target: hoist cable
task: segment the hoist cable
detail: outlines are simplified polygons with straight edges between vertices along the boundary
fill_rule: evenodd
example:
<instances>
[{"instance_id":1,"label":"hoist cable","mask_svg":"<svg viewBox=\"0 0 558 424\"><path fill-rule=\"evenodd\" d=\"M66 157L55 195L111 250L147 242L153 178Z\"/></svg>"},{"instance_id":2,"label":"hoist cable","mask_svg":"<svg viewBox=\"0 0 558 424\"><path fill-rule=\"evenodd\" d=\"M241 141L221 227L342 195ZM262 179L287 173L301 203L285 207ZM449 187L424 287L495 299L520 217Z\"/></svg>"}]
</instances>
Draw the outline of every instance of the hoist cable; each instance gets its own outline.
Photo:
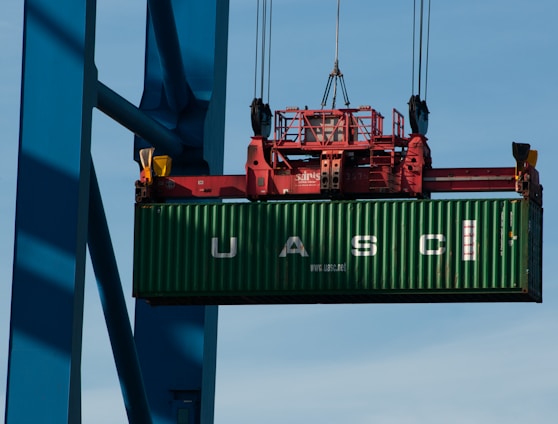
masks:
<instances>
[{"instance_id":1,"label":"hoist cable","mask_svg":"<svg viewBox=\"0 0 558 424\"><path fill-rule=\"evenodd\" d=\"M413 15L412 36L412 79L411 77L412 83L412 88L411 92L414 93L415 71L415 58L416 54L415 50L416 42L416 0L414 0L413 5Z\"/></svg>"},{"instance_id":2,"label":"hoist cable","mask_svg":"<svg viewBox=\"0 0 558 424\"><path fill-rule=\"evenodd\" d=\"M257 84L258 62L258 51L259 29L259 16L260 0L257 1L256 22L256 26L255 47L255 57L254 78L254 98L256 98L257 88Z\"/></svg>"},{"instance_id":3,"label":"hoist cable","mask_svg":"<svg viewBox=\"0 0 558 424\"><path fill-rule=\"evenodd\" d=\"M419 53L418 76L418 92L419 98L421 93L422 65L422 59L423 37L423 8L424 2L425 1L421 0L420 11L420 18L419 41Z\"/></svg>"},{"instance_id":4,"label":"hoist cable","mask_svg":"<svg viewBox=\"0 0 558 424\"><path fill-rule=\"evenodd\" d=\"M424 17L425 13L424 6L424 0L421 0L419 16L417 18L417 9L416 0L414 0L413 7L413 21L412 54L412 92L415 93L415 80L417 83L419 97L421 93L423 85L426 99L428 80L429 54L430 32L431 0L428 1L428 5L426 29L426 46L423 39L425 30L424 27ZM423 77L423 56L425 57L424 76L424 80ZM418 58L416 53L417 46L417 33L418 31ZM418 73L416 70L416 59L418 62ZM417 31L417 19L419 27ZM426 52L424 56L423 52L423 48ZM418 76L415 76L415 72L417 72Z\"/></svg>"},{"instance_id":5,"label":"hoist cable","mask_svg":"<svg viewBox=\"0 0 558 424\"><path fill-rule=\"evenodd\" d=\"M269 101L270 87L271 57L271 33L272 11L272 0L263 0L260 5L260 0L257 1L256 20L255 53L254 80L254 98L258 97L263 99L265 90L266 78L267 76L267 96ZM258 78L260 83L259 92L257 88L258 84Z\"/></svg>"},{"instance_id":6,"label":"hoist cable","mask_svg":"<svg viewBox=\"0 0 558 424\"><path fill-rule=\"evenodd\" d=\"M264 99L263 98L264 86L265 64L265 50L266 46L267 16L267 2L268 1L264 0L262 7L262 27L261 50L261 67L260 72L261 70L260 77L260 98Z\"/></svg>"},{"instance_id":7,"label":"hoist cable","mask_svg":"<svg viewBox=\"0 0 558 424\"><path fill-rule=\"evenodd\" d=\"M325 91L321 103L322 108L325 108L330 91L333 85L332 104L332 109L335 109L337 92L338 78L341 85L342 94L344 98L345 106L349 106L350 104L347 93L343 77L343 75L339 69L339 33L340 11L340 0L338 0L337 3L336 29L335 44L335 57L333 69L328 78Z\"/></svg>"},{"instance_id":8,"label":"hoist cable","mask_svg":"<svg viewBox=\"0 0 558 424\"><path fill-rule=\"evenodd\" d=\"M340 0L338 0L337 3L336 27L335 46L335 51L334 68L332 72L332 75L334 79L333 84L332 107L333 110L335 108L337 92L337 81L339 73L340 73L338 65L338 55L339 33L339 27L340 5Z\"/></svg>"},{"instance_id":9,"label":"hoist cable","mask_svg":"<svg viewBox=\"0 0 558 424\"><path fill-rule=\"evenodd\" d=\"M431 0L428 1L428 16L426 32L426 46L424 41L425 33L425 8L424 0L420 0L420 9L418 12L416 0L413 1L413 31L412 90L412 94L409 103L409 113L411 128L412 132L426 135L428 128L428 119L429 111L426 102L426 96L428 81L430 22ZM424 71L425 73L423 82L423 50L426 51ZM425 97L421 101L421 93L423 86ZM418 85L417 94L415 94L415 79ZM415 67L415 60L418 60L418 73ZM417 45L417 37L418 39L418 55L416 51Z\"/></svg>"},{"instance_id":10,"label":"hoist cable","mask_svg":"<svg viewBox=\"0 0 558 424\"><path fill-rule=\"evenodd\" d=\"M272 5L273 1L271 0L270 0L269 11L269 31L268 54L268 65L267 88L267 103L270 103L270 95L271 75L271 54L272 48L271 50L272 20Z\"/></svg>"},{"instance_id":11,"label":"hoist cable","mask_svg":"<svg viewBox=\"0 0 558 424\"><path fill-rule=\"evenodd\" d=\"M256 32L254 87L254 97L250 106L250 113L252 128L256 137L268 138L271 133L273 115L269 106L271 57L271 31L272 9L272 0L263 0L260 5L260 0L257 0L257 7ZM267 83L267 103L264 103L264 94ZM258 79L259 81L259 94L258 91ZM266 71L266 64L268 68Z\"/></svg>"},{"instance_id":12,"label":"hoist cable","mask_svg":"<svg viewBox=\"0 0 558 424\"><path fill-rule=\"evenodd\" d=\"M430 28L430 20L431 12L430 14L431 8L431 0L429 0L428 5L428 12L427 31L426 52L426 57L425 78L425 92L424 99L426 102L427 96L428 80L428 76L429 54L429 50Z\"/></svg>"},{"instance_id":13,"label":"hoist cable","mask_svg":"<svg viewBox=\"0 0 558 424\"><path fill-rule=\"evenodd\" d=\"M336 28L336 32L335 53L335 68L337 71L338 67L338 55L339 35L339 27L340 7L340 0L338 0L337 5L337 9Z\"/></svg>"}]
</instances>

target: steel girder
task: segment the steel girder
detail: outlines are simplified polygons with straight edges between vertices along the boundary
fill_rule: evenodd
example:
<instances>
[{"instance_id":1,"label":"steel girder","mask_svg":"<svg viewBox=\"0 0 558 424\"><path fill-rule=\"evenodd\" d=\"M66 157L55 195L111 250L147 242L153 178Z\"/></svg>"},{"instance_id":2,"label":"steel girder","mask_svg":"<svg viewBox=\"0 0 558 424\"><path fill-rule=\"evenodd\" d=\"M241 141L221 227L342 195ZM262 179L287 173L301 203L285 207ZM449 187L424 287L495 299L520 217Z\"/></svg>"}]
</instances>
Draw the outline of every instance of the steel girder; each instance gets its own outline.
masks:
<instances>
[{"instance_id":1,"label":"steel girder","mask_svg":"<svg viewBox=\"0 0 558 424\"><path fill-rule=\"evenodd\" d=\"M77 423L81 421L81 383L80 372L85 262L91 157L90 148L92 109L95 103L96 70L94 64L95 0L27 0L25 4L22 88L12 299L7 394L5 419L7 423L37 422L52 423ZM53 187L62 194L62 198L53 198Z\"/></svg>"},{"instance_id":2,"label":"steel girder","mask_svg":"<svg viewBox=\"0 0 558 424\"><path fill-rule=\"evenodd\" d=\"M25 0L24 43L18 179L7 392L5 422L81 423L81 356L86 243L90 249L128 416L131 422L151 422L115 261L90 153L92 108L96 106L137 134L161 150L184 151L183 157L177 156L177 166L193 166L192 173L207 168L216 173L222 173L228 0L209 2L160 2L158 23L177 22L177 42L170 49L179 48L182 61L182 72L170 56L153 46L154 28L148 29L146 60L146 88L141 108L151 114L144 114L98 81L94 60L96 0ZM150 377L148 394L153 402L157 422L198 421L213 422L217 308L183 308L158 314L143 305L138 307L136 326L144 372ZM150 347L159 332L159 325L169 330L160 347L172 346L176 349L156 351ZM164 80L166 99L153 108L154 88ZM163 394L173 393L171 403ZM162 42L168 41L170 35L163 35ZM58 197L51 198L54 186Z\"/></svg>"},{"instance_id":3,"label":"steel girder","mask_svg":"<svg viewBox=\"0 0 558 424\"><path fill-rule=\"evenodd\" d=\"M148 0L144 91L139 109L163 125L182 140L179 152L170 152L166 146L155 146L155 155L171 154L173 160L172 175L222 174L223 166L226 70L229 0L194 1L168 0ZM180 422L197 423L213 423L217 332L217 306L203 307L173 306L162 308L150 306L139 300L136 304L135 338L154 422L159 424ZM138 162L138 149L153 146L153 142L137 136L135 140L135 158Z\"/></svg>"}]
</instances>

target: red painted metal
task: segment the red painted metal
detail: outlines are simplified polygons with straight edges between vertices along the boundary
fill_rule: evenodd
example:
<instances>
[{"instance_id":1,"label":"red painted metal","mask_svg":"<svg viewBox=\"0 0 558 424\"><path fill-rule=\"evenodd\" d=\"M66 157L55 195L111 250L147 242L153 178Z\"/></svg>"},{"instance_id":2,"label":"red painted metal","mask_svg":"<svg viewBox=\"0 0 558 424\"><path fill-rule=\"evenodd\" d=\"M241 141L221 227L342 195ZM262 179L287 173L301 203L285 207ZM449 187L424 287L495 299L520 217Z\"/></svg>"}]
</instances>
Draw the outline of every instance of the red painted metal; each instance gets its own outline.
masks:
<instances>
[{"instance_id":1,"label":"red painted metal","mask_svg":"<svg viewBox=\"0 0 558 424\"><path fill-rule=\"evenodd\" d=\"M312 110L293 108L276 112L274 140L258 136L252 138L247 150L246 175L212 176L186 176L154 177L152 185L143 177L137 184L136 198L138 202L185 198L247 198L251 200L340 198L429 198L432 192L466 192L515 191L542 204L542 193L537 170L525 162L518 168L462 168L432 169L431 152L425 136L416 133L405 137L403 116L394 108L392 119L392 135L383 134L383 116L367 105L356 109Z\"/></svg>"},{"instance_id":2,"label":"red painted metal","mask_svg":"<svg viewBox=\"0 0 558 424\"><path fill-rule=\"evenodd\" d=\"M424 190L428 192L461 192L510 191L515 191L516 185L515 168L509 167L507 168L450 168L428 169L424 171L423 178L423 182Z\"/></svg>"},{"instance_id":3,"label":"red painted metal","mask_svg":"<svg viewBox=\"0 0 558 424\"><path fill-rule=\"evenodd\" d=\"M246 197L246 179L245 175L229 175L225 176L185 176L155 177L152 185L146 186L140 182L135 185L139 188L143 188L148 187L149 196L154 200L162 200L170 198L242 198ZM137 200L143 196L138 192L139 197Z\"/></svg>"},{"instance_id":4,"label":"red painted metal","mask_svg":"<svg viewBox=\"0 0 558 424\"><path fill-rule=\"evenodd\" d=\"M253 137L248 148L248 159L246 165L246 196L253 200L276 198L355 197L373 198L378 197L422 197L422 169L431 165L430 150L424 136L416 134L408 138L404 137L404 118L398 111L393 110L393 135L383 135L383 116L370 107L366 106L358 109L318 110L307 110L291 109L275 112L275 138L270 140L259 137Z\"/></svg>"}]
</instances>

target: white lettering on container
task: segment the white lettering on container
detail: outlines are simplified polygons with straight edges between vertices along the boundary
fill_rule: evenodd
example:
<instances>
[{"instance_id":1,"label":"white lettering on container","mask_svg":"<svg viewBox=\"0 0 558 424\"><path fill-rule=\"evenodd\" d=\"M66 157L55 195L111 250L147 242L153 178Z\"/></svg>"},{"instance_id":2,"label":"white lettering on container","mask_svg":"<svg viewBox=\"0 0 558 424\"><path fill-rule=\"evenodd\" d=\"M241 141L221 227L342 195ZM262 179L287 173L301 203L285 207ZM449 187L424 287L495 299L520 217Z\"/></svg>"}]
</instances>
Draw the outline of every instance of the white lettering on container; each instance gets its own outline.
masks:
<instances>
[{"instance_id":1,"label":"white lettering on container","mask_svg":"<svg viewBox=\"0 0 558 424\"><path fill-rule=\"evenodd\" d=\"M219 238L213 236L211 243L211 255L215 258L221 259L224 258L234 258L237 253L237 237L231 237L229 244L229 252L219 252Z\"/></svg>"},{"instance_id":2,"label":"white lettering on container","mask_svg":"<svg viewBox=\"0 0 558 424\"><path fill-rule=\"evenodd\" d=\"M286 257L287 254L299 254L303 257L307 257L309 256L302 242L298 236L290 236L287 240L284 246L279 255L279 257Z\"/></svg>"},{"instance_id":3,"label":"white lettering on container","mask_svg":"<svg viewBox=\"0 0 558 424\"><path fill-rule=\"evenodd\" d=\"M375 256L377 252L377 240L376 236L368 235L357 235L352 238L351 243L352 248L351 252L353 256Z\"/></svg>"},{"instance_id":4,"label":"white lettering on container","mask_svg":"<svg viewBox=\"0 0 558 424\"><path fill-rule=\"evenodd\" d=\"M446 241L444 234L425 234L420 237L419 247L420 245L420 254L429 256L433 255L441 255L445 253L446 247L442 245L440 245ZM427 244L431 246L433 245L427 242L431 240L434 240L438 242L438 248L436 249L428 248Z\"/></svg>"},{"instance_id":5,"label":"white lettering on container","mask_svg":"<svg viewBox=\"0 0 558 424\"><path fill-rule=\"evenodd\" d=\"M462 220L462 261L476 261L477 257L477 220ZM419 240L419 251L421 255L430 256L439 256L446 253L446 236L443 234L422 234ZM358 257L367 257L376 256L378 252L378 241L376 236L372 235L356 235L351 238L351 255ZM309 254L299 236L290 236L279 253L279 257L285 257L290 254L298 254L303 257L309 257ZM219 238L214 236L211 240L211 256L219 259L236 257L238 250L238 241L237 237L230 237L228 251L222 252L219 251Z\"/></svg>"}]
</instances>

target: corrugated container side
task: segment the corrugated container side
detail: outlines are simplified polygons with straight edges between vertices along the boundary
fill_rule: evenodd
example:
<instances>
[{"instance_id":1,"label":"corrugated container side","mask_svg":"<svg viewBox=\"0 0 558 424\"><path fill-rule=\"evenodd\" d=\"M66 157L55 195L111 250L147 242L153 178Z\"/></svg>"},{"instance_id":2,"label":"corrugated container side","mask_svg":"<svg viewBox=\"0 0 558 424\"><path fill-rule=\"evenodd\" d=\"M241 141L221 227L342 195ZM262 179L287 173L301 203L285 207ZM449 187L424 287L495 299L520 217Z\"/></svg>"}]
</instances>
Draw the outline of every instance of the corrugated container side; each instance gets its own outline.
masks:
<instances>
[{"instance_id":1,"label":"corrugated container side","mask_svg":"<svg viewBox=\"0 0 558 424\"><path fill-rule=\"evenodd\" d=\"M542 208L528 201L504 199L481 200L302 202L136 205L134 264L134 295L158 303L208 304L281 303L432 302L449 301L542 301Z\"/></svg>"}]
</instances>

